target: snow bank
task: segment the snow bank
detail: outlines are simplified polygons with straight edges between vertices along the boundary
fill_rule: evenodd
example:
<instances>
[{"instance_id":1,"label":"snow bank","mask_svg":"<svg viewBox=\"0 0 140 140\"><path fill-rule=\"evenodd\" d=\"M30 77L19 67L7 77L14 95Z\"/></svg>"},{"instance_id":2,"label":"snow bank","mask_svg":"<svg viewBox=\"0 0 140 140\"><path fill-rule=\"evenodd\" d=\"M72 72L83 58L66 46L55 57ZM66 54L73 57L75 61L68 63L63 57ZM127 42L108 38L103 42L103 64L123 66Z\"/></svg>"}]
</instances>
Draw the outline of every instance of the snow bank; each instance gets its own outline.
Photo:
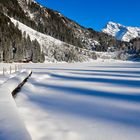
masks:
<instances>
[{"instance_id":1,"label":"snow bank","mask_svg":"<svg viewBox=\"0 0 140 140\"><path fill-rule=\"evenodd\" d=\"M24 81L24 79L28 77L30 73L30 71L21 70L16 76L12 77L5 82L5 83L0 86L0 139L3 140L30 140L30 137L21 119L20 119L16 105L11 93L13 92L18 85Z\"/></svg>"}]
</instances>

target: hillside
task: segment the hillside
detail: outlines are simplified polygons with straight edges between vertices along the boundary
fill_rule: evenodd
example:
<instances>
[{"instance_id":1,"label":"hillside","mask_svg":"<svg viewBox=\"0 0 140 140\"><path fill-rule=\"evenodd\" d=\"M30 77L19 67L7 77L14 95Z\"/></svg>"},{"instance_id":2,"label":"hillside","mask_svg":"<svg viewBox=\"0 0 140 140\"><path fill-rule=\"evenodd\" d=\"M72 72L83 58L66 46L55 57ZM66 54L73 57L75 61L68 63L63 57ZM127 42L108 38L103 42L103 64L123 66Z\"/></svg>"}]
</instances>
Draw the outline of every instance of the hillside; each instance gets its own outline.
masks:
<instances>
[{"instance_id":1,"label":"hillside","mask_svg":"<svg viewBox=\"0 0 140 140\"><path fill-rule=\"evenodd\" d=\"M83 48L94 50L100 46L101 46L102 50L106 50L106 48L104 48L104 44L105 45L111 46L113 41L114 43L116 39L106 34L95 31L92 29L88 29L81 26L77 23L69 19L58 12L48 8L44 8L34 1L18 0L12 0L10 4L7 0L3 2L2 0L0 2L3 6L1 7L2 11L7 13L8 15L34 29L40 32L51 36L69 44Z\"/></svg>"},{"instance_id":2,"label":"hillside","mask_svg":"<svg viewBox=\"0 0 140 140\"><path fill-rule=\"evenodd\" d=\"M64 62L81 61L88 61L90 59L96 59L96 56L94 52L84 49L68 44L52 37L48 35L46 35L35 30L14 19L12 17L11 20L15 25L18 24L18 29L23 32L21 33L26 35L24 36L30 36L31 40L37 40L39 42L41 49L43 52L45 56L45 60L49 62L66 61Z\"/></svg>"},{"instance_id":3,"label":"hillside","mask_svg":"<svg viewBox=\"0 0 140 140\"><path fill-rule=\"evenodd\" d=\"M1 37L1 41L5 38L6 42L2 41L1 45L0 47L1 51L1 61L7 62L18 61L16 62L22 61L29 62L27 61L38 62L42 62L46 61L44 60L53 62L62 61L70 62L75 61L86 61L90 59L95 59L96 57L95 53L91 52L92 51L84 50L79 48L61 41L54 38L49 35L43 34L39 29L40 27L45 28L37 24L37 23L35 19L33 20L26 11L29 7L28 7L31 3L31 1L21 1L13 0L11 1L0 1L1 15L1 29L5 31L0 31ZM23 6L27 7L28 8L23 10ZM13 49L16 49L16 52L13 52ZM36 4L37 3L32 2L32 4ZM42 7L38 5L40 8ZM8 28L7 26L9 26L9 30ZM6 32L7 34L4 33ZM8 44L7 46L5 45ZM7 55L4 54L9 54Z\"/></svg>"}]
</instances>

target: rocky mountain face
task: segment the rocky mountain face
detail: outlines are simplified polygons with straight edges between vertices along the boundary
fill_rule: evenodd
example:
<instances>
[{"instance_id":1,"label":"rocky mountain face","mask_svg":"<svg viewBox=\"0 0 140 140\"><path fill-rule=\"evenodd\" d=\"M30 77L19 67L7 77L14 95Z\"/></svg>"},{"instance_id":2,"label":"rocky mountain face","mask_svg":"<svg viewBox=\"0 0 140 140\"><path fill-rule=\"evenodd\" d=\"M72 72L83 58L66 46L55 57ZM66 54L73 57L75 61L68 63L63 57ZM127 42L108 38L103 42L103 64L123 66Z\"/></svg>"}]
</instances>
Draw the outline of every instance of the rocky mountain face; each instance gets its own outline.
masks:
<instances>
[{"instance_id":1,"label":"rocky mountain face","mask_svg":"<svg viewBox=\"0 0 140 140\"><path fill-rule=\"evenodd\" d=\"M117 23L111 22L109 22L103 30L103 32L108 34L109 35L114 36L116 39L128 42L133 39L139 37L140 37L140 28L134 27L128 27Z\"/></svg>"},{"instance_id":2,"label":"rocky mountain face","mask_svg":"<svg viewBox=\"0 0 140 140\"><path fill-rule=\"evenodd\" d=\"M5 46L2 46L6 44L7 43L2 42L0 47L2 51L1 52L1 61L19 61L25 60L30 61L37 62L41 62L45 60L44 57L49 58L46 60L50 59L50 61L65 61L69 62L74 61L84 61L88 59L95 59L96 57L95 53L89 50L84 50L85 48L81 46L80 47L80 43L78 39L72 35L70 28L66 27L65 29L62 18L58 17L61 15L59 13L52 10L41 7L40 5L35 2L31 0L4 0L6 1L0 0L0 8L1 14L4 16L1 16L2 20L5 18L9 21L6 24L5 20L2 24L1 29L7 30L6 29L9 24L12 25L13 31L13 33L15 29L15 36L12 36L12 34L11 30L8 31L11 36L9 37L5 36L3 32L1 32L1 40L3 40L3 35L7 39L10 45L8 45L9 52L8 52L4 50ZM4 54L8 54L7 53L11 56L8 60L5 59ZM33 35L32 32L25 33L29 30L29 27L34 30L34 34ZM12 49L13 49L16 48L16 54L13 54ZM17 23L12 23L14 22L10 19L15 19ZM43 42L37 38L43 38L41 39L46 41ZM19 24L21 25L22 23L22 27L19 30ZM72 23L80 27L80 25L76 24L74 22ZM26 39L30 40L28 44L28 41L23 41ZM41 36L35 36L35 34L39 34ZM27 46L24 48L25 47L20 48L19 46ZM35 46L33 50L33 45L37 45L38 47ZM24 29L22 28L25 24L26 26ZM21 44L26 42L26 45ZM57 46L57 53L55 49ZM11 59L12 56L16 56L15 57ZM19 31L19 34L16 33L16 29L18 33ZM21 53L22 52L26 52L25 54ZM52 36L54 38L49 38ZM17 58L18 54L20 56ZM36 43L33 42L36 41ZM36 53L39 52L41 53Z\"/></svg>"}]
</instances>

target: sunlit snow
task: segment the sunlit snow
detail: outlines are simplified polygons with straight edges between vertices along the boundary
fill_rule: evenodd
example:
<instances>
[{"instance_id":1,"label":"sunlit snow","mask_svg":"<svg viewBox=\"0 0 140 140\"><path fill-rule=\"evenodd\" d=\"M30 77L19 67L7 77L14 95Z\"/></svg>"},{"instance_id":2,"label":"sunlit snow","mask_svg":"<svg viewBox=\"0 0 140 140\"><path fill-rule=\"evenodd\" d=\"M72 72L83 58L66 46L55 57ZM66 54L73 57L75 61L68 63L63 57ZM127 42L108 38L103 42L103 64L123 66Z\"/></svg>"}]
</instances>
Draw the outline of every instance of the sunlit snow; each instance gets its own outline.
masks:
<instances>
[{"instance_id":1,"label":"sunlit snow","mask_svg":"<svg viewBox=\"0 0 140 140\"><path fill-rule=\"evenodd\" d=\"M16 101L21 117L25 123L26 127L30 134L33 140L140 140L140 68L140 63L113 61L104 60L104 62L97 60L98 61L87 63L63 64L27 64L24 66L28 69L32 69L33 73L32 77L28 81L28 82L17 96Z\"/></svg>"}]
</instances>

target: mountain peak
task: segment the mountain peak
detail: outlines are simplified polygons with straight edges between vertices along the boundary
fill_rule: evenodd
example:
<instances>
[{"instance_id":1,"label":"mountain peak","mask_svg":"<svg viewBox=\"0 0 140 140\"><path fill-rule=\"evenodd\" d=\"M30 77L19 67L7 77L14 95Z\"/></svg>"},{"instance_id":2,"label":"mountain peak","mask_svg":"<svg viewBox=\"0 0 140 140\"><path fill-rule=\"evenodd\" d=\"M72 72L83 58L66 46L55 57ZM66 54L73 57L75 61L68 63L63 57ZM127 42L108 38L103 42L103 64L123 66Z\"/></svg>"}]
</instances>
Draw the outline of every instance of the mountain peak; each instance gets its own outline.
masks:
<instances>
[{"instance_id":1,"label":"mountain peak","mask_svg":"<svg viewBox=\"0 0 140 140\"><path fill-rule=\"evenodd\" d=\"M124 26L120 24L115 22L109 21L106 26L109 27L111 26L113 28L118 28L122 26Z\"/></svg>"},{"instance_id":2,"label":"mountain peak","mask_svg":"<svg viewBox=\"0 0 140 140\"><path fill-rule=\"evenodd\" d=\"M125 26L121 24L110 21L110 22L107 23L106 27L102 30L103 32L113 36L117 38L119 40L125 41L128 42L132 39L135 38L140 37L140 28L136 27Z\"/></svg>"}]
</instances>

